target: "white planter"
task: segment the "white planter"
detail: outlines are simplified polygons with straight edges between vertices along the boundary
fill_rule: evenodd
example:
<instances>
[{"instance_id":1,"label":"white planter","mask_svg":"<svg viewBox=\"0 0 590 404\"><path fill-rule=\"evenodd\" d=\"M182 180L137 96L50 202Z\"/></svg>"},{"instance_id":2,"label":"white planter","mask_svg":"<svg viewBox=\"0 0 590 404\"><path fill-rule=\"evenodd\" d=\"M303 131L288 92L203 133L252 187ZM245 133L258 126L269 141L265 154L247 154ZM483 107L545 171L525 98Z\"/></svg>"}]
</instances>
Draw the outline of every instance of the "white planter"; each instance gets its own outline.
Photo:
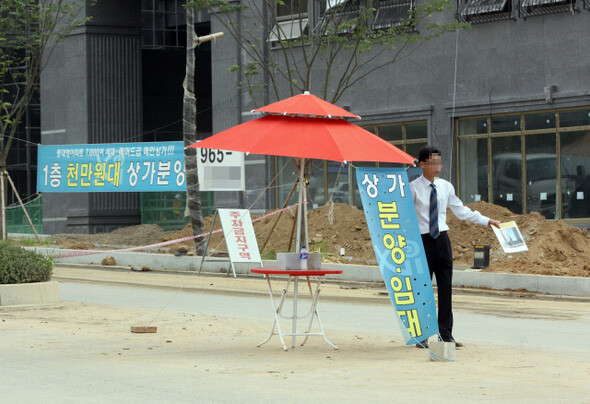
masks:
<instances>
[{"instance_id":1,"label":"white planter","mask_svg":"<svg viewBox=\"0 0 590 404\"><path fill-rule=\"evenodd\" d=\"M31 304L42 304L57 303L61 301L59 292L58 281L49 281L47 282L43 282L16 284L4 284L0 285L0 306L22 305Z\"/></svg>"}]
</instances>

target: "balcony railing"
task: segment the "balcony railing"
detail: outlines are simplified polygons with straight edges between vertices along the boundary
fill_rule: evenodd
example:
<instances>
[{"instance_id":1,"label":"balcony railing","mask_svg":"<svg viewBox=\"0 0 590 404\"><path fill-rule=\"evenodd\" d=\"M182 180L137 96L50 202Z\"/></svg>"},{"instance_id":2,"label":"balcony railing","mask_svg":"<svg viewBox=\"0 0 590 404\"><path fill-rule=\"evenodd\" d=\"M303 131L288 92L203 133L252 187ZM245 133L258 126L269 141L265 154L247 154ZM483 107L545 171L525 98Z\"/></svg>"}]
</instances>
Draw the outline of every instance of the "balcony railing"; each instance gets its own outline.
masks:
<instances>
[{"instance_id":1,"label":"balcony railing","mask_svg":"<svg viewBox=\"0 0 590 404\"><path fill-rule=\"evenodd\" d=\"M512 7L512 0L458 0L457 9L457 17L459 21L474 23L481 23L501 20L514 19Z\"/></svg>"},{"instance_id":2,"label":"balcony railing","mask_svg":"<svg viewBox=\"0 0 590 404\"><path fill-rule=\"evenodd\" d=\"M570 12L572 13L580 11L577 3L580 1L588 2L590 0L520 0L519 8L521 15L524 19L529 16L533 16L557 13L566 12Z\"/></svg>"}]
</instances>

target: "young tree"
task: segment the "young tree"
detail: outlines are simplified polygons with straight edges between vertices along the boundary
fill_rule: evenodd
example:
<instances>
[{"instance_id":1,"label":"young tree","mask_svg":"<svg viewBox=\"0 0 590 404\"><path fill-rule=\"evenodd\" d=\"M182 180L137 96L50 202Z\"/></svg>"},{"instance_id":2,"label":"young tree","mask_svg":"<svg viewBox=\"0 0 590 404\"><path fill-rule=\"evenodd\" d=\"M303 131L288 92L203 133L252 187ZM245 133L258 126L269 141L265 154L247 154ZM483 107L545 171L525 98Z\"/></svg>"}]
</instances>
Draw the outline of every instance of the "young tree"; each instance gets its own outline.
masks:
<instances>
[{"instance_id":1,"label":"young tree","mask_svg":"<svg viewBox=\"0 0 590 404\"><path fill-rule=\"evenodd\" d=\"M74 29L85 23L88 19L77 17L85 2L81 0L1 0L0 5L0 171L0 188L4 190L7 161L11 146L22 119L33 98L37 94L40 75L56 46ZM0 192L1 208L3 213L6 205L6 192ZM6 222L2 219L2 238L5 237Z\"/></svg>"},{"instance_id":2,"label":"young tree","mask_svg":"<svg viewBox=\"0 0 590 404\"><path fill-rule=\"evenodd\" d=\"M186 61L186 74L184 83L183 114L183 130L186 182L187 189L186 196L186 202L193 234L194 235L202 234L204 228L197 170L196 148L187 148L196 142L197 127L196 126L197 105L195 95L195 48L198 44L195 38L196 34L194 28L194 9L190 8L186 10L187 38ZM194 239L197 255L203 255L204 251L204 247L200 239Z\"/></svg>"},{"instance_id":3,"label":"young tree","mask_svg":"<svg viewBox=\"0 0 590 404\"><path fill-rule=\"evenodd\" d=\"M280 92L286 87L292 96L310 89L312 79L321 85L320 97L331 102L336 102L357 83L382 68L410 55L426 42L469 25L455 21L447 23L439 23L440 15L450 8L450 0L425 0L417 4L415 0L245 0L240 4L225 0L197 0L189 2L189 6L208 10L238 42L249 59L243 66L232 66L233 71L242 69L244 80L242 87L251 95L255 106L258 96L265 91L271 92L276 100L280 99Z\"/></svg>"}]
</instances>

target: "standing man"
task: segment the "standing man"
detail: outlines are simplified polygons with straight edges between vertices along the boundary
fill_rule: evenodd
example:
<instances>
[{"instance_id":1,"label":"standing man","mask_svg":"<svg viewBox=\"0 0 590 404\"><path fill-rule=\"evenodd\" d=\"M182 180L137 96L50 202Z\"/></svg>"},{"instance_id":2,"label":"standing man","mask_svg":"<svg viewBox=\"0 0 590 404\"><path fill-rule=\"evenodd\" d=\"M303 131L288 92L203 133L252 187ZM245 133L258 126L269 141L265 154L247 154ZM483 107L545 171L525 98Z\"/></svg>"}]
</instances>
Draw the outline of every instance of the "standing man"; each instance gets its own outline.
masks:
<instances>
[{"instance_id":1,"label":"standing man","mask_svg":"<svg viewBox=\"0 0 590 404\"><path fill-rule=\"evenodd\" d=\"M435 273L437 282L438 294L438 321L440 337L446 342L454 342L457 347L463 347L462 343L455 341L452 332L453 323L452 304L452 275L453 269L452 248L447 232L449 228L446 222L447 206L460 219L487 226L494 226L499 227L499 222L488 218L466 207L455 194L455 190L452 184L437 177L441 171L442 164L441 153L436 147L426 146L421 149L418 156L419 164L423 171L423 175L410 183L411 190L431 277ZM416 348L428 348L428 340L416 344Z\"/></svg>"}]
</instances>

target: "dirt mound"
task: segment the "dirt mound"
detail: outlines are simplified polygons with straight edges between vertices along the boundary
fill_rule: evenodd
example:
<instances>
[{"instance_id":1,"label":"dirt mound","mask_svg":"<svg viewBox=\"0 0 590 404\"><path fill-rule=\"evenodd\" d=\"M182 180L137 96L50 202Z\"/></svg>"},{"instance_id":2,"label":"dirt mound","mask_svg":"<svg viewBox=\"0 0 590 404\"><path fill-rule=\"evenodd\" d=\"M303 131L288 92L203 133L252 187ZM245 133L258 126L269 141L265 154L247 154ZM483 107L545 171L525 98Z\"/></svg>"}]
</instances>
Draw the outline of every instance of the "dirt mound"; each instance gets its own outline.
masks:
<instances>
[{"instance_id":1,"label":"dirt mound","mask_svg":"<svg viewBox=\"0 0 590 404\"><path fill-rule=\"evenodd\" d=\"M483 202L467 205L472 209L501 222L516 221L529 249L525 254L504 254L491 228L486 227L459 220L449 211L447 217L450 228L449 235L452 241L455 264L473 265L473 245L490 245L490 266L486 271L590 277L590 234L562 221L548 221L537 212L518 216L503 207ZM363 211L347 204L334 204L332 209L329 204L310 211L308 217L310 250L323 253L324 259L335 262L349 262L365 264L377 264ZM133 246L146 245L188 237L193 235L190 225L181 230L166 232L156 225L142 225L118 229L110 233L90 235L80 234L59 234L52 237L56 242L69 248L86 249L102 246ZM271 258L277 252L285 252L294 249L290 242L294 237L296 209L292 208L283 212L276 226L276 214L254 222L258 244L264 257ZM210 254L227 251L222 232L212 234L209 244ZM181 246L191 250L196 249L193 239L169 246L169 252L173 253ZM204 229L208 234L214 216L204 218ZM218 219L215 230L222 229ZM275 227L270 238L268 236L273 226ZM252 215L255 221L261 215Z\"/></svg>"},{"instance_id":2,"label":"dirt mound","mask_svg":"<svg viewBox=\"0 0 590 404\"><path fill-rule=\"evenodd\" d=\"M142 246L157 243L162 236L166 233L161 227L155 224L145 224L143 225L131 226L117 229L109 233L85 234L56 234L51 237L54 242L67 248L78 249L90 249L94 247L105 246Z\"/></svg>"},{"instance_id":3,"label":"dirt mound","mask_svg":"<svg viewBox=\"0 0 590 404\"><path fill-rule=\"evenodd\" d=\"M355 207L344 204L334 204L332 214L333 220L330 224L330 206L324 206L309 212L308 218L310 250L324 253L325 260L340 261L348 261L340 256L341 248L344 248L344 255L353 258L357 261L376 263L363 211ZM277 215L273 215L253 223L259 247L264 255L269 253L286 252L293 249L293 245L290 246L290 240L294 240L296 208L292 208L283 212L276 226ZM220 232L212 235L209 245L209 250L214 253L218 251L227 251L223 236ZM164 235L159 241L166 241L191 236L193 232L188 224L184 229ZM194 242L190 240L175 245L171 248L171 252L176 251L180 244L194 249ZM212 215L204 219L206 233L211 229ZM221 227L218 219L214 230L219 230ZM252 215L252 219L255 220L262 215ZM268 237L273 227L272 235Z\"/></svg>"},{"instance_id":4,"label":"dirt mound","mask_svg":"<svg viewBox=\"0 0 590 404\"><path fill-rule=\"evenodd\" d=\"M559 220L549 221L537 212L520 215L514 214L503 207L483 202L478 202L467 206L501 222L515 221L527 245L529 251L525 253L505 254L491 229L481 226L458 220L452 213L448 212L447 221L451 229L449 233L453 246L454 262L460 264L473 264L473 245L490 245L490 267L486 270L495 272L528 273L548 275L590 276L590 234L586 231L577 228Z\"/></svg>"}]
</instances>

